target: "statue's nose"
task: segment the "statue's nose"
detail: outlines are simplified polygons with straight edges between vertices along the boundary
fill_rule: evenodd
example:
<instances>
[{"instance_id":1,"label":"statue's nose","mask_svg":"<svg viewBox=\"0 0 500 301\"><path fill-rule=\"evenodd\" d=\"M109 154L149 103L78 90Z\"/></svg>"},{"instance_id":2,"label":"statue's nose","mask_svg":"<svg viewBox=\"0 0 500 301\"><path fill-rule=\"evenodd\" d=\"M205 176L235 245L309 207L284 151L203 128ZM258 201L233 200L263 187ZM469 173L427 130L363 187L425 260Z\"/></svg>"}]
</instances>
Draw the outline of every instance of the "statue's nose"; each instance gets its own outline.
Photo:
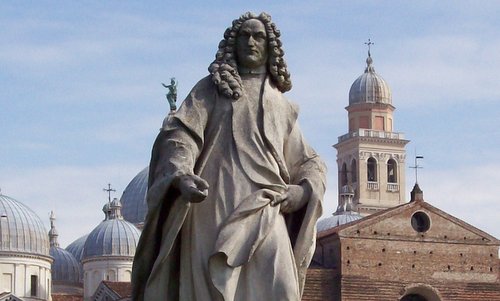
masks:
<instances>
[{"instance_id":1,"label":"statue's nose","mask_svg":"<svg viewBox=\"0 0 500 301\"><path fill-rule=\"evenodd\" d=\"M248 45L250 46L254 46L256 42L254 38L251 36L250 36L248 40Z\"/></svg>"}]
</instances>

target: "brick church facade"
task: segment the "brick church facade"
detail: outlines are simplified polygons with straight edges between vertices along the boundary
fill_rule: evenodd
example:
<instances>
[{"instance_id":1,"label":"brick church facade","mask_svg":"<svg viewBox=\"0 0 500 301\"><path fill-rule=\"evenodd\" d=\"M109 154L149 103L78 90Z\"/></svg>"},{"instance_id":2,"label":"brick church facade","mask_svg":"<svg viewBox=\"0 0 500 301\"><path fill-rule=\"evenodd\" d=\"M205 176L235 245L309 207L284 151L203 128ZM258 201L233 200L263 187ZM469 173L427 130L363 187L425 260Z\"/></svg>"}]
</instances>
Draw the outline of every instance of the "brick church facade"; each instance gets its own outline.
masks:
<instances>
[{"instance_id":1,"label":"brick church facade","mask_svg":"<svg viewBox=\"0 0 500 301\"><path fill-rule=\"evenodd\" d=\"M500 261L498 257L500 241L488 234L470 225L423 201L422 193L418 192L409 203L381 211L359 220L318 233L317 248L303 300L361 301L362 300L379 301L395 300L414 301L500 300Z\"/></svg>"},{"instance_id":2,"label":"brick church facade","mask_svg":"<svg viewBox=\"0 0 500 301\"><path fill-rule=\"evenodd\" d=\"M390 300L413 301L475 301L479 300L500 301L500 279L499 240L424 201L423 194L417 183L413 189L410 202L405 202L405 161L406 157L405 146L408 142L402 133L394 132L392 96L389 86L374 70L372 58L368 51L367 66L364 73L352 84L349 95L348 116L348 133L339 137L338 143L333 146L337 149L339 205L333 216L319 221L316 252L309 270L303 297L304 301L322 300L327 301L386 301ZM415 157L415 168L419 167Z\"/></svg>"}]
</instances>

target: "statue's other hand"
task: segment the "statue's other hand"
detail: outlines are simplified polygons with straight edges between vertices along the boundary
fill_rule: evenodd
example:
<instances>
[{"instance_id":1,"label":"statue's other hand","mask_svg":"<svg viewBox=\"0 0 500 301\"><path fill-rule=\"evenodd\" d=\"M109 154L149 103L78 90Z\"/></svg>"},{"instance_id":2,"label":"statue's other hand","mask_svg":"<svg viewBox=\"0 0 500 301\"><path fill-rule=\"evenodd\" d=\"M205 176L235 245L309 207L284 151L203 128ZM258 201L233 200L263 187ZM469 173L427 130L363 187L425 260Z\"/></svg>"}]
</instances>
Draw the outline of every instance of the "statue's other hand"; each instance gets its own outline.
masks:
<instances>
[{"instance_id":1,"label":"statue's other hand","mask_svg":"<svg viewBox=\"0 0 500 301\"><path fill-rule=\"evenodd\" d=\"M287 190L284 194L277 196L271 203L272 206L277 206L275 205L281 204L281 209L280 207L281 212L286 214L294 212L300 209L307 204L310 194L308 190L308 185L288 185Z\"/></svg>"},{"instance_id":2,"label":"statue's other hand","mask_svg":"<svg viewBox=\"0 0 500 301\"><path fill-rule=\"evenodd\" d=\"M181 194L183 198L191 202L197 203L202 202L207 197L209 185L204 179L196 175L181 175L174 184Z\"/></svg>"}]
</instances>

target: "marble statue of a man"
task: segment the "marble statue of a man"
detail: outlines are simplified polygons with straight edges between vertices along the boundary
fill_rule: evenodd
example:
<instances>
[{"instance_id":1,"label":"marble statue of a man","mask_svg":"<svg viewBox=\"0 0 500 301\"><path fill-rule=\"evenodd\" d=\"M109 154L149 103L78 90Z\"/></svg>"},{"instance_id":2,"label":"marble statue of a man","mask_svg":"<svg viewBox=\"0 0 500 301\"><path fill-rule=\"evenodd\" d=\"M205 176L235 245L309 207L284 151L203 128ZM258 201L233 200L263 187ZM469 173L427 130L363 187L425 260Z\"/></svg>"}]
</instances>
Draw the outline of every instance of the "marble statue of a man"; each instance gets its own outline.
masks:
<instances>
[{"instance_id":1,"label":"marble statue of a man","mask_svg":"<svg viewBox=\"0 0 500 301\"><path fill-rule=\"evenodd\" d=\"M290 77L283 56L280 34L269 15L245 13L225 33L214 62L209 67L210 75L198 82L178 110L160 132L153 147L150 167L147 217L134 260L132 280L133 300L204 301L300 301L306 273L314 251L316 230L315 225L321 214L321 201L325 188L325 165L305 141L297 123L297 108L281 94L291 89Z\"/></svg>"}]
</instances>

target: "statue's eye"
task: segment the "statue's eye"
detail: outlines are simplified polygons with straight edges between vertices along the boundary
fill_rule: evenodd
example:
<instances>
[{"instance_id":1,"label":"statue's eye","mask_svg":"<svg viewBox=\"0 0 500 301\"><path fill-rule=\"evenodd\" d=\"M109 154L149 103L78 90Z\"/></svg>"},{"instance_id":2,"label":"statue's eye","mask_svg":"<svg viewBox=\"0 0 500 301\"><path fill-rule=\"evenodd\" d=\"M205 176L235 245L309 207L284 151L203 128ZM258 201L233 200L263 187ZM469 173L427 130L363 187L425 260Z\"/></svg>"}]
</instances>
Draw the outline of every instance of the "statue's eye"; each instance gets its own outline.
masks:
<instances>
[{"instance_id":1,"label":"statue's eye","mask_svg":"<svg viewBox=\"0 0 500 301\"><path fill-rule=\"evenodd\" d=\"M250 33L247 31L241 31L239 35L239 36L243 37L248 38L250 37Z\"/></svg>"}]
</instances>

